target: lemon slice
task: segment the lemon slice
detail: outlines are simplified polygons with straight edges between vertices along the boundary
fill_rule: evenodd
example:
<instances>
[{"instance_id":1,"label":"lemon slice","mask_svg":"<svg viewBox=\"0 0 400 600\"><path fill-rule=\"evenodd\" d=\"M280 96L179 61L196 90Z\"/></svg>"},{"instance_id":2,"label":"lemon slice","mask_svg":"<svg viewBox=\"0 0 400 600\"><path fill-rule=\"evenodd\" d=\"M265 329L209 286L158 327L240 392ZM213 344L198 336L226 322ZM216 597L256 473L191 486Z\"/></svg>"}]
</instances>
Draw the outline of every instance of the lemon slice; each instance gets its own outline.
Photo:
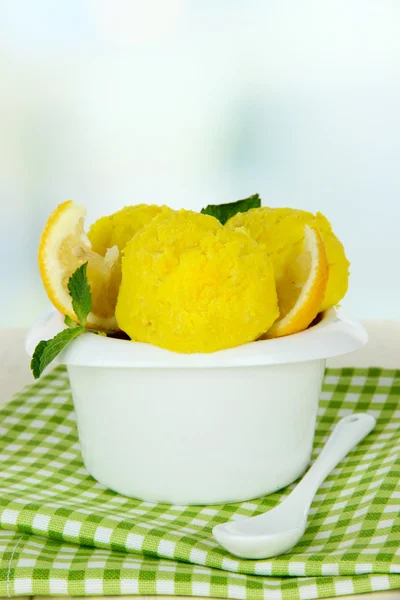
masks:
<instances>
[{"instance_id":1,"label":"lemon slice","mask_svg":"<svg viewBox=\"0 0 400 600\"><path fill-rule=\"evenodd\" d=\"M84 230L84 220L87 212L84 207L69 200L58 206L49 218L42 233L39 248L38 260L41 277L46 291L50 300L59 311L77 322L77 318L73 311L71 299L68 290L68 281L73 272L81 265L88 262L87 275L91 289L92 297L92 311L88 317L86 325L91 328L103 330L117 330L118 326L115 318L115 308L121 276L120 270L119 251L116 246L107 251L104 257L93 251Z\"/></svg>"},{"instance_id":2,"label":"lemon slice","mask_svg":"<svg viewBox=\"0 0 400 600\"><path fill-rule=\"evenodd\" d=\"M329 275L327 287L323 301L320 308L321 312L339 303L346 293L348 288L349 272L349 264L343 245L333 231L330 223L324 215L317 211L315 215L311 212L290 208L272 208L265 206L242 213L237 213L227 222L226 227L231 228L244 227L257 242L266 250L274 265L276 279L280 279L289 259L294 261L295 255L294 246L299 254L303 250L304 225L318 228L325 245L329 269Z\"/></svg>"},{"instance_id":3,"label":"lemon slice","mask_svg":"<svg viewBox=\"0 0 400 600\"><path fill-rule=\"evenodd\" d=\"M327 288L329 270L324 242L317 228L306 225L304 229L303 251L299 254L297 250L292 257L289 257L281 276L276 282L280 315L278 319L263 337L268 338L286 336L306 329L317 316Z\"/></svg>"}]
</instances>

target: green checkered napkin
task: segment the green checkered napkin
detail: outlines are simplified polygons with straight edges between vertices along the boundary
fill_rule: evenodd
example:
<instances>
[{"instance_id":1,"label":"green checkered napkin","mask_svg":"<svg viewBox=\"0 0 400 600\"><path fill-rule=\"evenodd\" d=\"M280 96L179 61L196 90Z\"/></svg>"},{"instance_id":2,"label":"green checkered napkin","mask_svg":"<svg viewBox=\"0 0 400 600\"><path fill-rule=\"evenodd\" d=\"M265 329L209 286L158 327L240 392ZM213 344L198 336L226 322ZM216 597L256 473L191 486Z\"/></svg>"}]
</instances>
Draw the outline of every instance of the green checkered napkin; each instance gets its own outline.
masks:
<instances>
[{"instance_id":1,"label":"green checkered napkin","mask_svg":"<svg viewBox=\"0 0 400 600\"><path fill-rule=\"evenodd\" d=\"M334 423L341 417L355 411L366 411L377 418L377 428L343 460L321 487L311 509L309 526L303 538L291 552L276 558L258 561L237 559L218 546L211 534L213 525L229 519L258 514L273 506L289 493L292 486L279 493L241 503L205 507L163 505L128 499L106 489L88 475L81 460L68 378L63 366L19 394L0 412L0 596L22 595L167 594L246 599L291 600L328 597L359 592L400 588L400 371L349 369L327 370L322 391L314 451L314 458L325 442Z\"/></svg>"}]
</instances>

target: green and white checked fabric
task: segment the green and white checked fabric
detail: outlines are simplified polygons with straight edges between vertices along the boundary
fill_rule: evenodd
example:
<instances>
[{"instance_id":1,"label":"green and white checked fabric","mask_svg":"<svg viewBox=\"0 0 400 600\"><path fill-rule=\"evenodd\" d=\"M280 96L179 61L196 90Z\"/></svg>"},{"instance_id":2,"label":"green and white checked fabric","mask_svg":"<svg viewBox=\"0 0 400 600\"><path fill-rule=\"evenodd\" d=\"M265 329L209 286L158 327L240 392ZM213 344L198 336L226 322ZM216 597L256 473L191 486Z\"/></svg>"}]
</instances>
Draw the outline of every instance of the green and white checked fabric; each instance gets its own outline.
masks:
<instances>
[{"instance_id":1,"label":"green and white checked fabric","mask_svg":"<svg viewBox=\"0 0 400 600\"><path fill-rule=\"evenodd\" d=\"M400 588L399 575L376 575L304 577L266 577L233 573L187 563L149 557L143 555L125 554L96 548L73 545L24 534L0 530L0 592L1 596L24 595L64 595L72 596L95 595L177 595L254 600L306 600L381 590Z\"/></svg>"},{"instance_id":2,"label":"green and white checked fabric","mask_svg":"<svg viewBox=\"0 0 400 600\"><path fill-rule=\"evenodd\" d=\"M106 489L87 474L80 456L75 419L66 370L59 368L19 394L0 412L0 555L0 596L22 595L167 594L246 599L296 600L400 588L400 371L349 369L327 370L321 397L314 452L314 458L326 440L333 425L339 418L354 411L365 411L377 417L377 427L335 470L321 487L313 504L306 535L290 553L273 559L254 561L237 559L219 547L211 535L213 525L228 519L258 514L273 506L289 493L292 486L279 493L242 503L203 507L159 505L126 498Z\"/></svg>"}]
</instances>

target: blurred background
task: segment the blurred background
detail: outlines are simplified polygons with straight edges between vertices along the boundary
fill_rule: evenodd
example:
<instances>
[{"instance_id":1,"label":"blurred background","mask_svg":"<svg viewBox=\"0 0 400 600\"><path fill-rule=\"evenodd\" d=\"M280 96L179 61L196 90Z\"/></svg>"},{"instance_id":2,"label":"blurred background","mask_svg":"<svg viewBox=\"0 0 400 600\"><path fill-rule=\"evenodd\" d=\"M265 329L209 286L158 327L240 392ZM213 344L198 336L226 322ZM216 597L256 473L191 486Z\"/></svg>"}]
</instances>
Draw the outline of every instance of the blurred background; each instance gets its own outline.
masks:
<instances>
[{"instance_id":1,"label":"blurred background","mask_svg":"<svg viewBox=\"0 0 400 600\"><path fill-rule=\"evenodd\" d=\"M345 245L351 264L350 290L343 304L356 317L400 318L399 253L400 249L400 3L395 0L278 1L274 0L53 0L0 0L0 196L1 218L0 255L0 327L29 326L48 303L41 286L35 257L43 224L56 205L70 198L88 207L88 223L125 205L144 202L199 209L207 204L232 201L258 192L266 205L296 207L326 213Z\"/></svg>"}]
</instances>

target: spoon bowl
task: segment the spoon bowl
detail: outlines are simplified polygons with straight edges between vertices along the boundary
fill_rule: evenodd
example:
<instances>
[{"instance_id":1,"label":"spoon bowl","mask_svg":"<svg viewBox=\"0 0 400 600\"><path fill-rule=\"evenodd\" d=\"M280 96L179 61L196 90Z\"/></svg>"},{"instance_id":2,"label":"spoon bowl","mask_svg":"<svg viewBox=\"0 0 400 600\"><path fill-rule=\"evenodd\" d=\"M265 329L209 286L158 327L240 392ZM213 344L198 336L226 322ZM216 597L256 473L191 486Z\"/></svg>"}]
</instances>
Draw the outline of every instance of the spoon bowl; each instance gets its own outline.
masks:
<instances>
[{"instance_id":1,"label":"spoon bowl","mask_svg":"<svg viewBox=\"0 0 400 600\"><path fill-rule=\"evenodd\" d=\"M301 538L306 530L308 513L313 499L320 485L340 461L374 428L376 421L370 414L360 414L346 416L338 422L319 456L307 473L286 499L281 502L278 506L263 514L248 518L244 517L237 521L220 524L213 528L213 536L220 545L239 558L256 559L268 558L279 555L291 549Z\"/></svg>"},{"instance_id":2,"label":"spoon bowl","mask_svg":"<svg viewBox=\"0 0 400 600\"><path fill-rule=\"evenodd\" d=\"M213 536L220 545L236 556L242 558L260 559L273 557L284 553L292 548L304 534L306 527L306 520L305 518L301 526L289 527L281 529L281 522L275 520L275 514L271 515L271 522L263 525L263 527L270 527L270 532L264 534L248 532L246 528L240 528L240 521L234 523L222 524L215 526L213 530Z\"/></svg>"}]
</instances>

